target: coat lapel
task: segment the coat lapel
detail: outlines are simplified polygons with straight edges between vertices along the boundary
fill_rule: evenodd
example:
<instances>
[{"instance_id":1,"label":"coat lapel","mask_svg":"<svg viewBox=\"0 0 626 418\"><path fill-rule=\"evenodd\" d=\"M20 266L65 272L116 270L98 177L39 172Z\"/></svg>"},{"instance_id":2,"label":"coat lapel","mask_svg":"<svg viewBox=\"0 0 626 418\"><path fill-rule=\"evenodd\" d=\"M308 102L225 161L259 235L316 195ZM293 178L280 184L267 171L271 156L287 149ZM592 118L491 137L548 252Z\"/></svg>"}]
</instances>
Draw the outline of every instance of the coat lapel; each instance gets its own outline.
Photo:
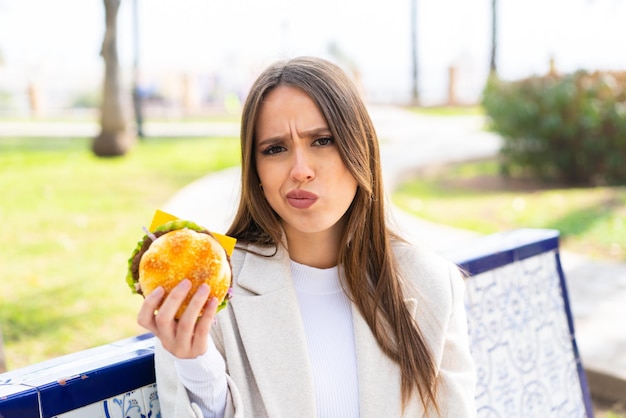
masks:
<instances>
[{"instance_id":1,"label":"coat lapel","mask_svg":"<svg viewBox=\"0 0 626 418\"><path fill-rule=\"evenodd\" d=\"M314 389L312 373L307 351L306 338L296 297L292 283L289 259L285 250L280 246L278 252L274 257L264 257L247 254L237 277L238 286L250 292L248 295L239 294L231 300L232 308L238 323L246 328L241 330L241 338L247 354L252 372L269 416L274 417L296 417L316 418Z\"/></svg>"},{"instance_id":2,"label":"coat lapel","mask_svg":"<svg viewBox=\"0 0 626 418\"><path fill-rule=\"evenodd\" d=\"M378 348L378 344L368 325L354 304L352 308L358 369L360 418L401 417L398 400L400 395L399 378L398 370L394 363Z\"/></svg>"},{"instance_id":3,"label":"coat lapel","mask_svg":"<svg viewBox=\"0 0 626 418\"><path fill-rule=\"evenodd\" d=\"M382 352L366 321L359 312L354 304L352 308L358 369L360 417L365 418L393 417L410 416L421 417L424 411L416 402L410 402L403 414L401 400L401 379L399 366ZM417 304L416 299L405 299L409 309L415 315Z\"/></svg>"}]
</instances>

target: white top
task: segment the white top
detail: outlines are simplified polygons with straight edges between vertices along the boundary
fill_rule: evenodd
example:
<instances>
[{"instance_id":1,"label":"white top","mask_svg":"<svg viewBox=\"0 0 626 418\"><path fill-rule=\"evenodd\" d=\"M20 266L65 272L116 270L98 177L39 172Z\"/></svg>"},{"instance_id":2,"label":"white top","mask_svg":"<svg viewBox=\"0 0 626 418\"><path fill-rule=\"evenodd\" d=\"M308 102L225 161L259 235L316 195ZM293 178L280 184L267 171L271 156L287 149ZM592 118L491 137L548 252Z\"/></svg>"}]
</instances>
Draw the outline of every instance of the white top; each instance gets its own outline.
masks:
<instances>
[{"instance_id":1,"label":"white top","mask_svg":"<svg viewBox=\"0 0 626 418\"><path fill-rule=\"evenodd\" d=\"M313 373L316 398L317 414L318 418L359 418L359 411L358 381L351 304L341 286L337 267L326 269L318 269L291 261L291 271L306 334L308 351ZM224 361L211 340L208 352L194 359L175 359L176 369L181 380L188 392L190 399L198 404L206 418L220 417L224 415L227 393L227 386Z\"/></svg>"},{"instance_id":2,"label":"white top","mask_svg":"<svg viewBox=\"0 0 626 418\"><path fill-rule=\"evenodd\" d=\"M313 373L316 397L317 413L318 418L352 418L359 417L359 403L357 367L351 304L341 286L337 267L326 269L319 269L292 262L291 271L305 330L308 351Z\"/></svg>"}]
</instances>

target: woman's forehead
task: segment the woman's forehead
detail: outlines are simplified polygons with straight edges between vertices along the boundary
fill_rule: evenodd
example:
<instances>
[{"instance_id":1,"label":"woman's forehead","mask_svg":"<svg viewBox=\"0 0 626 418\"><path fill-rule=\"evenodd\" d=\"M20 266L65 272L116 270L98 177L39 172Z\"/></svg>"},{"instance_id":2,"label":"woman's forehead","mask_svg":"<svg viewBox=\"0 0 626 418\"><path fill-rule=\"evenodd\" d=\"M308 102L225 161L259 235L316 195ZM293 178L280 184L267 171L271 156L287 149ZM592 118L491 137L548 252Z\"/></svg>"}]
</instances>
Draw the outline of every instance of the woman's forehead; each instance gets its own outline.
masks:
<instances>
[{"instance_id":1,"label":"woman's forehead","mask_svg":"<svg viewBox=\"0 0 626 418\"><path fill-rule=\"evenodd\" d=\"M255 126L255 137L260 141L273 137L297 134L304 136L318 133L324 130L328 131L328 123L315 101L301 89L289 86L279 86L271 91L265 98L261 104Z\"/></svg>"}]
</instances>

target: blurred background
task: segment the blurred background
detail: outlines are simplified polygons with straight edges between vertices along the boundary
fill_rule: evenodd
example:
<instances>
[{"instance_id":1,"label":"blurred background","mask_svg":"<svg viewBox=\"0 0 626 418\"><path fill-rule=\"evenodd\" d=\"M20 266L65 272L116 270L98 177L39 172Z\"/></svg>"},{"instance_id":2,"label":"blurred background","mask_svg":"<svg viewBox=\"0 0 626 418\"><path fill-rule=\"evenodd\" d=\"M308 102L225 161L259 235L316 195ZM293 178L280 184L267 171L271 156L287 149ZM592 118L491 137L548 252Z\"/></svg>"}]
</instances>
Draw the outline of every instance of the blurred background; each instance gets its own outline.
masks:
<instances>
[{"instance_id":1,"label":"blurred background","mask_svg":"<svg viewBox=\"0 0 626 418\"><path fill-rule=\"evenodd\" d=\"M223 195L187 187L239 164L238 124L241 105L254 78L272 61L302 55L322 56L342 66L357 82L375 120L388 167L408 168L391 194L392 203L417 218L477 234L488 234L514 228L548 228L560 231L562 249L585 258L579 275L567 270L578 329L584 361L595 353L588 346L602 346L609 369L626 374L626 334L618 320L626 315L626 63L626 0L120 0L0 0L0 221L0 373L142 333L135 319L142 300L124 284L128 258L156 210L181 195L187 209ZM626 416L623 395L617 409L599 417ZM602 397L604 388L593 387L593 395Z\"/></svg>"},{"instance_id":2,"label":"blurred background","mask_svg":"<svg viewBox=\"0 0 626 418\"><path fill-rule=\"evenodd\" d=\"M624 51L626 2L618 0L498 0L392 0L388 1L330 0L309 1L301 0L213 0L126 0L121 2L118 14L118 46L122 82L129 86L135 82L148 107L166 114L212 106L222 106L244 95L249 84L261 68L276 59L308 54L331 58L356 75L369 102L403 104L412 101L412 85L416 78L421 105L442 105L449 100L450 76L454 71L455 101L459 104L472 104L478 101L489 71L492 36L492 5L497 2L497 70L502 79L514 79L548 72L551 59L560 72L569 72L579 69L613 69L626 67ZM42 116L70 110L75 112L99 106L104 68L100 52L105 26L103 1L94 0L0 0L0 116L36 114ZM417 61L417 77L412 71Z\"/></svg>"}]
</instances>

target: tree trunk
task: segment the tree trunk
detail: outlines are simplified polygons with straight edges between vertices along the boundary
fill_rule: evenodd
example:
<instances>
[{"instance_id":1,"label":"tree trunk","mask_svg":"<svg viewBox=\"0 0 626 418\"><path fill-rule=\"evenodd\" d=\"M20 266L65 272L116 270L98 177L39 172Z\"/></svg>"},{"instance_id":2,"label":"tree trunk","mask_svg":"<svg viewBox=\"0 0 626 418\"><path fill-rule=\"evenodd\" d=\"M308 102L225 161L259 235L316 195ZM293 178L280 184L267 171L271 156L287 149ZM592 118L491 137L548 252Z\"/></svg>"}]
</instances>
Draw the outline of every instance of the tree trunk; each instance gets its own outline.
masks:
<instances>
[{"instance_id":1,"label":"tree trunk","mask_svg":"<svg viewBox=\"0 0 626 418\"><path fill-rule=\"evenodd\" d=\"M490 65L490 75L495 76L497 75L497 66L496 62L497 54L497 0L492 0L491 5L492 5L491 9L492 13L491 42Z\"/></svg>"},{"instance_id":2,"label":"tree trunk","mask_svg":"<svg viewBox=\"0 0 626 418\"><path fill-rule=\"evenodd\" d=\"M418 67L418 47L417 32L418 28L417 17L417 0L411 0L411 17L410 21L411 33L411 50L412 78L411 101L413 105L418 105L420 100L419 90Z\"/></svg>"},{"instance_id":3,"label":"tree trunk","mask_svg":"<svg viewBox=\"0 0 626 418\"><path fill-rule=\"evenodd\" d=\"M95 155L104 157L125 155L135 142L136 138L128 129L121 98L121 92L117 46L117 14L121 0L104 0L105 9L106 27L101 53L105 63L105 71L103 95L103 100L101 106L101 133L93 140L92 149Z\"/></svg>"}]
</instances>

